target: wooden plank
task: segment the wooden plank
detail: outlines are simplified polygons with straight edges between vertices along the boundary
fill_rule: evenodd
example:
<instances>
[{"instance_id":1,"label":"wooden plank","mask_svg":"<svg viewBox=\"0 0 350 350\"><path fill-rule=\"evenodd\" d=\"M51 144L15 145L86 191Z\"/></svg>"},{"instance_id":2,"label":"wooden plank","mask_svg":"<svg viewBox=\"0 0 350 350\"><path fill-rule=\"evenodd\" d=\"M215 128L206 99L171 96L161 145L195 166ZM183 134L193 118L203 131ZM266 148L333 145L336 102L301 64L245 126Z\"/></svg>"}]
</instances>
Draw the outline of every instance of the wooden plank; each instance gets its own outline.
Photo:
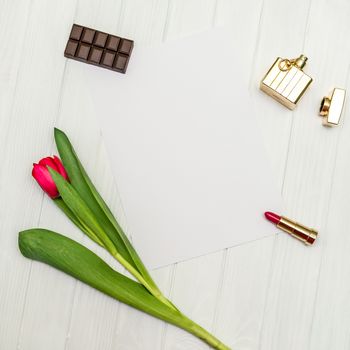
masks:
<instances>
[{"instance_id":1,"label":"wooden plank","mask_svg":"<svg viewBox=\"0 0 350 350\"><path fill-rule=\"evenodd\" d=\"M215 21L216 3L217 0L186 0L188 1L169 0L168 18L164 32L164 36L166 39L177 38L181 36L193 34L202 31L210 29L213 25Z\"/></svg>"},{"instance_id":2,"label":"wooden plank","mask_svg":"<svg viewBox=\"0 0 350 350\"><path fill-rule=\"evenodd\" d=\"M0 52L0 59L1 63L0 68L0 124L3 126L0 131L5 132L7 125L12 106L19 68L25 36L25 32L28 22L30 1L22 2L18 1L3 1L2 3L0 15L0 38L3 48ZM17 8L21 2L22 12L17 11ZM5 135L1 135L4 136L0 139L0 143L5 140Z\"/></svg>"},{"instance_id":3,"label":"wooden plank","mask_svg":"<svg viewBox=\"0 0 350 350\"><path fill-rule=\"evenodd\" d=\"M314 216L322 229L320 237L319 267L317 275L317 289L313 298L313 302L308 321L308 325L311 333L308 339L309 349L346 349L349 345L349 305L347 301L349 293L349 224L348 220L349 202L349 187L347 177L349 170L349 109L347 103L341 127L330 129L322 128L322 133L312 142L313 150L317 156L314 171L309 176L314 179L315 183L310 189L310 193L307 199L308 204L316 195L320 201L314 208ZM315 105L324 96L328 94L333 87L343 87L349 89L350 85L350 43L343 39L349 36L350 29L347 21L350 11L350 4L345 1L337 1L332 4L332 11L326 11L328 4L325 0L318 4L314 4L312 8L312 18L306 43L313 50L316 61L316 71L320 79L315 96ZM316 40L319 36L323 38L323 45L316 45ZM321 170L322 176L315 173Z\"/></svg>"},{"instance_id":4,"label":"wooden plank","mask_svg":"<svg viewBox=\"0 0 350 350\"><path fill-rule=\"evenodd\" d=\"M162 0L150 0L146 1L140 0L129 0L123 2L123 5L119 14L119 20L117 30L123 35L135 39L135 45L154 45L159 43L163 40L165 27L168 18L169 4L168 4L170 0L166 1Z\"/></svg>"},{"instance_id":5,"label":"wooden plank","mask_svg":"<svg viewBox=\"0 0 350 350\"><path fill-rule=\"evenodd\" d=\"M3 151L0 155L1 164L0 175L0 244L1 248L0 259L0 311L1 315L0 338L1 347L10 349L16 347L25 297L25 292L30 269L30 264L19 256L17 245L17 231L26 226L36 223L40 211L40 207L29 209L28 202L21 199L33 194L30 181L23 179L22 172L26 170L27 154L22 154L18 152L15 139L22 139L25 143L32 135L23 135L24 131L20 126L12 125L12 117L19 100L15 100L15 96L23 50L30 11L30 3L22 1L22 11L18 12L19 1L7 1L2 3L0 14L0 39L5 49L0 51L0 146ZM18 214L27 210L28 216L22 217ZM19 216L17 220L13 220L14 215ZM37 200L40 204L40 196Z\"/></svg>"},{"instance_id":6,"label":"wooden plank","mask_svg":"<svg viewBox=\"0 0 350 350\"><path fill-rule=\"evenodd\" d=\"M269 294L266 309L265 322L262 333L261 349L305 349L310 347L310 332L313 323L315 298L319 285L320 263L326 247L324 243L324 229L327 224L327 217L332 186L335 162L340 128L328 129L321 126L321 121L317 114L320 100L332 84L344 85L348 67L350 51L349 44L341 39L349 35L350 28L346 23L345 18L349 12L349 4L339 0L334 6L339 9L343 8L342 12L333 17L328 11L328 2L322 1L311 5L305 41L305 50L310 59L309 70L315 78L315 83L294 114L293 126L291 134L283 192L288 214L307 224L318 227L321 233L316 245L310 249L301 245L285 236L280 235L277 240ZM321 347L321 343L317 342L317 348ZM314 340L317 334L312 334ZM322 46L319 42L322 37Z\"/></svg>"},{"instance_id":7,"label":"wooden plank","mask_svg":"<svg viewBox=\"0 0 350 350\"><path fill-rule=\"evenodd\" d=\"M48 136L43 137L52 126L58 103L59 91L64 64L63 56L55 52L60 49L60 45L64 45L59 33L59 24L72 14L72 2L60 2L59 8L40 1L31 1L29 14L29 3L15 1L4 14L11 23L11 31L5 32L8 37L4 43L11 39L14 44L8 44L6 53L12 56L7 58L3 57L5 68L9 75L10 91L14 88L12 102L9 94L8 96L11 108L7 110L2 120L1 137L1 146L6 145L6 152L1 153L1 162L3 169L1 183L7 185L1 188L1 197L7 199L1 201L2 225L1 245L5 255L6 265L1 264L2 301L1 310L2 318L1 337L1 346L8 349L30 347L37 341L35 333L28 336L26 325L28 306L34 307L37 299L28 301L28 297L35 290L42 292L45 288L45 284L41 288L40 284L28 284L29 278L38 272L37 265L21 257L17 245L17 232L21 229L38 225L42 206L43 195L30 176L31 164L44 150L48 150L52 142ZM55 334L46 322L47 340L51 336L55 339ZM43 43L52 43L52 49L48 50ZM37 307L34 314L44 316ZM7 59L13 61L6 67ZM60 321L59 314L56 322Z\"/></svg>"},{"instance_id":8,"label":"wooden plank","mask_svg":"<svg viewBox=\"0 0 350 350\"><path fill-rule=\"evenodd\" d=\"M31 5L31 10L22 57L10 127L19 129L12 130L11 143L17 140L13 146L14 156L7 160L12 163L14 158L22 163L22 169L17 169L11 174L20 174L20 179L27 187L27 191L34 192L29 195L30 200L25 201L27 207L20 210L26 216L31 216L31 223L27 222L26 228L40 225L40 217L43 207L43 195L31 178L29 160L33 161L48 154L52 140L51 132L59 101L59 94L65 61L61 52L66 40L66 33L61 29L60 24L70 21L74 12L74 4L70 1L62 1L56 4L49 4L42 1L34 1ZM74 281L68 281L67 277L43 265L22 258L16 248L10 252L15 255L15 261L20 259L29 271L29 275L22 281L29 283L21 289L18 283L16 289L25 296L24 304L20 304L22 311L15 315L20 318L15 326L20 327L20 334L11 334L19 349L32 349L41 346L58 349L63 346L66 332L65 323L66 318L69 314L69 305L64 304L64 297L74 285ZM60 285L55 282L63 280L68 282ZM9 303L16 302L16 298L12 296ZM50 51L46 46L42 43L49 43ZM17 202L22 197L17 196ZM52 206L52 203L45 202Z\"/></svg>"},{"instance_id":9,"label":"wooden plank","mask_svg":"<svg viewBox=\"0 0 350 350\"><path fill-rule=\"evenodd\" d=\"M322 228L322 252L317 293L314 300L310 331L311 331L309 348L324 350L332 348L337 349L347 349L349 345L350 334L349 333L350 313L348 298L349 292L350 258L349 253L350 244L349 237L349 214L350 206L348 198L350 194L349 175L350 169L349 156L350 148L348 135L350 127L349 116L349 109L347 106L339 135L337 147L337 155L334 166L334 174L329 204L325 219L327 221ZM337 81L349 91L350 87L349 70L346 86L343 82L344 77L339 76Z\"/></svg>"}]
</instances>

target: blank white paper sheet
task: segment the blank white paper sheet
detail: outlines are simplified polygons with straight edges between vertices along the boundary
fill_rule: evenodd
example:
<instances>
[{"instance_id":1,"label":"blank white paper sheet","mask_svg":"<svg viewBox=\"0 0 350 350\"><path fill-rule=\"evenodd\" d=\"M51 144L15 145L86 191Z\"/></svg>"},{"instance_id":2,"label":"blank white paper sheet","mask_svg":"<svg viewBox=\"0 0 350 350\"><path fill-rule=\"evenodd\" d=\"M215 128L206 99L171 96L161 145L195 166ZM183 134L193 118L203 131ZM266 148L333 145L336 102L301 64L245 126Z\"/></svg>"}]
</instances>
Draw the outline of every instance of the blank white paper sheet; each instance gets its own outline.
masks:
<instances>
[{"instance_id":1,"label":"blank white paper sheet","mask_svg":"<svg viewBox=\"0 0 350 350\"><path fill-rule=\"evenodd\" d=\"M137 250L148 267L156 268L262 238L275 233L275 228L263 218L264 210L281 210L281 201L253 112L252 101L248 91L248 72L242 71L240 62L245 59L228 30L216 29L206 33L170 42L151 48L139 48L136 41L126 75L86 65L86 91L92 95L89 104L94 110L100 124L127 219L128 231Z\"/></svg>"}]
</instances>

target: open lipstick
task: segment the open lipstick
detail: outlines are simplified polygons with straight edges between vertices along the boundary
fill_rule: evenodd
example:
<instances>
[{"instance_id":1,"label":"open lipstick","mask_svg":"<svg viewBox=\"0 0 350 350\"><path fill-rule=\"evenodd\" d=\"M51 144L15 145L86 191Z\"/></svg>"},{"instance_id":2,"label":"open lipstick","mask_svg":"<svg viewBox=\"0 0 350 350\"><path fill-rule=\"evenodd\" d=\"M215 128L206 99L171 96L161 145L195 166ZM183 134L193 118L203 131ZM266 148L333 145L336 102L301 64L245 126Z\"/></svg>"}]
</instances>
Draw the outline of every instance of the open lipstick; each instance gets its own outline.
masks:
<instances>
[{"instance_id":1,"label":"open lipstick","mask_svg":"<svg viewBox=\"0 0 350 350\"><path fill-rule=\"evenodd\" d=\"M271 212L265 212L265 216L267 220L271 221L272 223L276 224L277 227L306 244L307 245L312 245L317 237L318 232L315 230L307 227L289 219Z\"/></svg>"}]
</instances>

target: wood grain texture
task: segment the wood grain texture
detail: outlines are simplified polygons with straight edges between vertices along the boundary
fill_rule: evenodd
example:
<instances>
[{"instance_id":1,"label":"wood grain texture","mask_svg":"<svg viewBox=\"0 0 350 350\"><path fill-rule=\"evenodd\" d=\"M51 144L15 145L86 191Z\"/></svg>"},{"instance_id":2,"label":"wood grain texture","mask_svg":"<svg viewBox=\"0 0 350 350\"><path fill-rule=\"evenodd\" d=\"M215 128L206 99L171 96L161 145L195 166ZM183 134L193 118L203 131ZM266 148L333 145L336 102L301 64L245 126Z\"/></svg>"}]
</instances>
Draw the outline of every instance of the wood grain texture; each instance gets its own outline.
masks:
<instances>
[{"instance_id":1,"label":"wood grain texture","mask_svg":"<svg viewBox=\"0 0 350 350\"><path fill-rule=\"evenodd\" d=\"M347 0L321 1L231 0L1 0L0 5L0 106L0 286L0 349L20 350L97 350L175 350L209 349L205 345L187 333L119 303L49 267L23 258L17 249L17 232L24 228L39 226L57 230L82 242L120 270L119 266L104 252L75 229L40 190L30 177L31 163L42 156L55 152L52 129L55 124L68 133L91 177L127 231L127 218L118 194L118 176L112 174L99 130L98 119L87 98L83 76L93 67L66 60L62 55L71 24L75 22L133 38L141 45L154 45L216 26L229 25L238 53L246 57L247 86L255 98L255 109L280 190L284 197L287 214L320 229L320 238L314 247L307 248L284 234L243 245L154 271L154 277L164 291L183 311L238 350L304 350L349 349L350 339L349 215L350 137L349 107L344 114L342 127L330 129L323 128L316 112L321 99L335 86L350 88L350 4ZM277 56L295 57L303 51L310 59L305 69L314 79L312 86L293 113L258 91L258 82Z\"/></svg>"}]
</instances>

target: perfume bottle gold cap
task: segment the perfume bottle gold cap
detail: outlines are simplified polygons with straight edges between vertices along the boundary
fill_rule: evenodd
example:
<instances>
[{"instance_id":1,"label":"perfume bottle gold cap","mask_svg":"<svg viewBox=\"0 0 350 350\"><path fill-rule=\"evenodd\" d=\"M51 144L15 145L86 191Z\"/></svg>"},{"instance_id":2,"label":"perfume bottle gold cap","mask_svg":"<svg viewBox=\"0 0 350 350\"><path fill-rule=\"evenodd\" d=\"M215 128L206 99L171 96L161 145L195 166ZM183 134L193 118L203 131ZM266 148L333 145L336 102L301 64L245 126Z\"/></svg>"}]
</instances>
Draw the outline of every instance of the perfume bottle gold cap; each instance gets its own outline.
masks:
<instances>
[{"instance_id":1,"label":"perfume bottle gold cap","mask_svg":"<svg viewBox=\"0 0 350 350\"><path fill-rule=\"evenodd\" d=\"M303 69L306 64L306 63L308 59L305 55L301 54L303 55L301 55L296 59L295 60L295 65L301 69Z\"/></svg>"},{"instance_id":2,"label":"perfume bottle gold cap","mask_svg":"<svg viewBox=\"0 0 350 350\"><path fill-rule=\"evenodd\" d=\"M312 229L300 224L285 217L281 216L281 220L277 223L277 227L286 232L297 239L303 242L304 244L308 245L312 245L316 239L318 234L317 230Z\"/></svg>"},{"instance_id":3,"label":"perfume bottle gold cap","mask_svg":"<svg viewBox=\"0 0 350 350\"><path fill-rule=\"evenodd\" d=\"M323 117L323 125L328 126L335 126L339 124L345 100L346 90L339 88L334 88L330 97L324 97L321 103L319 115Z\"/></svg>"},{"instance_id":4,"label":"perfume bottle gold cap","mask_svg":"<svg viewBox=\"0 0 350 350\"><path fill-rule=\"evenodd\" d=\"M260 89L273 98L285 106L290 109L294 109L297 103L303 95L313 79L303 72L303 69L308 59L305 55L301 55L295 59L287 59L279 57L276 60L262 80L260 84Z\"/></svg>"}]
</instances>

